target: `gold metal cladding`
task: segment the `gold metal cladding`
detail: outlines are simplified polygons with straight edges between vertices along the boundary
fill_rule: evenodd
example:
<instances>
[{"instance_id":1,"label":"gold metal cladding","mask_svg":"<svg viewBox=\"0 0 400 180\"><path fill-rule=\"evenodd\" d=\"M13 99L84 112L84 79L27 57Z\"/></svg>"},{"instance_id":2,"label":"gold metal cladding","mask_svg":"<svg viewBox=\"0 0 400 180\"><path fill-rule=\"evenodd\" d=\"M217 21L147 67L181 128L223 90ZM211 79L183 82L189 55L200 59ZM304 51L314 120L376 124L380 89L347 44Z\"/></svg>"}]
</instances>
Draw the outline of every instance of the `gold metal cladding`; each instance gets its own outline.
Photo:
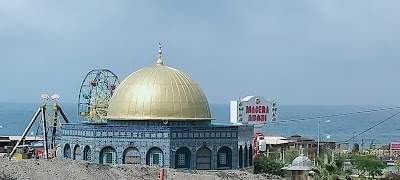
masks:
<instances>
[{"instance_id":1,"label":"gold metal cladding","mask_svg":"<svg viewBox=\"0 0 400 180\"><path fill-rule=\"evenodd\" d=\"M110 120L212 120L209 105L205 95L197 83L195 83L192 79L176 69L164 65L159 66L158 64L154 67L150 67L141 69L133 73L124 80L117 88L109 103L107 119ZM158 59L161 60L161 55ZM161 44L160 49L161 52Z\"/></svg>"}]
</instances>

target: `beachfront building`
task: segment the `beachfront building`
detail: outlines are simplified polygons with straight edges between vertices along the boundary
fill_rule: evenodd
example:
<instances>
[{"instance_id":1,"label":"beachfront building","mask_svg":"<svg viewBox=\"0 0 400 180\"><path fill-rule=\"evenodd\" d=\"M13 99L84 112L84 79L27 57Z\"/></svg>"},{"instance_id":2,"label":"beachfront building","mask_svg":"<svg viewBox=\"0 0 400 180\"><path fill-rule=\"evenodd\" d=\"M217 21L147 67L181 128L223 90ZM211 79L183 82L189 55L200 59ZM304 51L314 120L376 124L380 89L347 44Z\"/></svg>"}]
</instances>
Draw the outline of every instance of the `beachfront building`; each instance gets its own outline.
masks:
<instances>
[{"instance_id":1,"label":"beachfront building","mask_svg":"<svg viewBox=\"0 0 400 180\"><path fill-rule=\"evenodd\" d=\"M184 169L212 170L221 169L242 169L252 167L253 161L253 155L252 138L254 134L253 125L217 124L213 123L209 105L205 95L197 83L180 71L164 65L161 56L161 46L158 52L159 56L155 66L141 69L133 73L122 81L115 91L109 103L106 123L95 123L63 124L59 156L66 158L89 161L93 163L112 164L139 164Z\"/></svg>"},{"instance_id":2,"label":"beachfront building","mask_svg":"<svg viewBox=\"0 0 400 180\"><path fill-rule=\"evenodd\" d=\"M317 153L318 143L321 151L329 150L335 150L336 152L343 153L345 148L343 144L337 144L336 142L320 141L319 144L317 140L316 140L303 137L297 134L288 137L284 137L279 135L264 135L264 139L267 145L267 154L279 154L280 157L283 158L283 153L290 150L300 152L300 151L310 157L314 157Z\"/></svg>"}]
</instances>

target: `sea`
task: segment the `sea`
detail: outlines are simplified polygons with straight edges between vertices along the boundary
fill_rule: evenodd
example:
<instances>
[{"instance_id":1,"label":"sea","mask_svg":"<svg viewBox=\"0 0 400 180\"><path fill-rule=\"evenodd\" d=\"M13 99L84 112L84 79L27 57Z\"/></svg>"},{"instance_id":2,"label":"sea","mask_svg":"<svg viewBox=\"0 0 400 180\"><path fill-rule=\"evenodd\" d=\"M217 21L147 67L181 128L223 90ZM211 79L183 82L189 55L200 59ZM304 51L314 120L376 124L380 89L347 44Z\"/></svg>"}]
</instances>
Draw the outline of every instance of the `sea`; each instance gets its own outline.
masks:
<instances>
[{"instance_id":1,"label":"sea","mask_svg":"<svg viewBox=\"0 0 400 180\"><path fill-rule=\"evenodd\" d=\"M400 108L382 111L376 109L389 108L385 106L356 106L334 105L279 105L277 112L278 118L276 122L268 122L262 129L263 134L276 135L280 135L285 137L289 137L296 134L306 138L317 139L318 135L318 127L320 134L320 141L332 141L336 142L347 143L351 146L355 143L357 143L365 148L372 146L379 147L390 144L390 142L400 142L400 115L389 118L399 112ZM41 103L0 103L0 136L22 135ZM214 118L213 122L220 123L229 123L230 115L229 103L225 104L210 104L213 119ZM58 102L68 118L70 122L79 123L78 114L78 108L77 103L66 103ZM40 121L37 121L28 133L28 135L35 135ZM339 114L344 114L341 116L335 116ZM354 113L356 112L364 112L362 113Z\"/></svg>"}]
</instances>

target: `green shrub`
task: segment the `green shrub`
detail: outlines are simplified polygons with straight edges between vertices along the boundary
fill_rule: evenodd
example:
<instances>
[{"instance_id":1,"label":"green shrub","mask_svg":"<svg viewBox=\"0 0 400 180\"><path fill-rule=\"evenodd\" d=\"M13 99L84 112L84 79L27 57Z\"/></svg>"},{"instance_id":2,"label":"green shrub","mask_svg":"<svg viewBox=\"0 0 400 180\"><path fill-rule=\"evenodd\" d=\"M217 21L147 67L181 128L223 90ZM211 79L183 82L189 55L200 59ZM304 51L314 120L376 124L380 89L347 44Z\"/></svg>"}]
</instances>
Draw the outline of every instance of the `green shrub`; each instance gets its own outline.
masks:
<instances>
[{"instance_id":1,"label":"green shrub","mask_svg":"<svg viewBox=\"0 0 400 180\"><path fill-rule=\"evenodd\" d=\"M287 171L282 169L284 166L284 165L276 160L277 159L267 157L267 156L262 155L254 159L254 173L257 174L262 174L264 173L276 175L283 177Z\"/></svg>"}]
</instances>

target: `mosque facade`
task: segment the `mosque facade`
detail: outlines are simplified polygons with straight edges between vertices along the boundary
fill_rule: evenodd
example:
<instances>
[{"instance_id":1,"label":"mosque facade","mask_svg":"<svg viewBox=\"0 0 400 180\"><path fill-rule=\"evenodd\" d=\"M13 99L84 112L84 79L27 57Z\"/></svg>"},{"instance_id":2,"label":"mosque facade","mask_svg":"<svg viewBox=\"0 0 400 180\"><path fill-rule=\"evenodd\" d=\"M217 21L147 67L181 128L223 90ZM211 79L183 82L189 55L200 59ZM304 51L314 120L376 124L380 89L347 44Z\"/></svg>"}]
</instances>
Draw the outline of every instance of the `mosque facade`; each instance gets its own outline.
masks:
<instances>
[{"instance_id":1,"label":"mosque facade","mask_svg":"<svg viewBox=\"0 0 400 180\"><path fill-rule=\"evenodd\" d=\"M141 69L131 74L118 86L109 103L106 123L98 124L89 123L63 124L59 157L88 161L92 163L109 164L138 164L181 169L214 170L223 169L243 169L253 166L253 141L254 129L253 125L231 124L214 124L207 98L197 83L180 71L165 65L162 60L161 45L158 53L159 57L155 66Z\"/></svg>"}]
</instances>

